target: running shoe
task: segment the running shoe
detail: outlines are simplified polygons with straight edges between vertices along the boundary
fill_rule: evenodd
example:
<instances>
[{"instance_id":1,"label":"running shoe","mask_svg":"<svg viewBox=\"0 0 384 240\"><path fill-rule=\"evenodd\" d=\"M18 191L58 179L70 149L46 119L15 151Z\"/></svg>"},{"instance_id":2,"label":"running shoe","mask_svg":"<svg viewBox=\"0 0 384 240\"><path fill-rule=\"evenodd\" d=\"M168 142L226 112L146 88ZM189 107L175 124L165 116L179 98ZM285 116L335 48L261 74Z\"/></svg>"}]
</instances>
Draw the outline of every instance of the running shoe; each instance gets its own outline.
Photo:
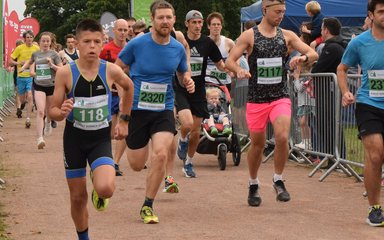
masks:
<instances>
[{"instance_id":1,"label":"running shoe","mask_svg":"<svg viewBox=\"0 0 384 240\"><path fill-rule=\"evenodd\" d=\"M177 193L179 192L179 188L177 183L174 180L172 176L167 176L165 179L165 186L163 190L164 193Z\"/></svg>"},{"instance_id":2,"label":"running shoe","mask_svg":"<svg viewBox=\"0 0 384 240\"><path fill-rule=\"evenodd\" d=\"M52 130L51 125L50 123L45 122L44 131L44 136L50 136L52 134Z\"/></svg>"},{"instance_id":3,"label":"running shoe","mask_svg":"<svg viewBox=\"0 0 384 240\"><path fill-rule=\"evenodd\" d=\"M119 169L119 165L117 164L114 165L115 169L115 176L123 176L123 172Z\"/></svg>"},{"instance_id":4,"label":"running shoe","mask_svg":"<svg viewBox=\"0 0 384 240\"><path fill-rule=\"evenodd\" d=\"M109 203L109 199L104 199L100 198L95 190L96 189L93 189L92 194L92 202L94 206L97 211L103 211L107 208Z\"/></svg>"},{"instance_id":5,"label":"running shoe","mask_svg":"<svg viewBox=\"0 0 384 240\"><path fill-rule=\"evenodd\" d=\"M31 124L30 118L26 118L25 125L26 128L30 128Z\"/></svg>"},{"instance_id":6,"label":"running shoe","mask_svg":"<svg viewBox=\"0 0 384 240\"><path fill-rule=\"evenodd\" d=\"M370 206L368 218L366 219L366 223L374 227L380 227L384 226L384 219L383 212L380 205L375 205L371 207Z\"/></svg>"},{"instance_id":7,"label":"running shoe","mask_svg":"<svg viewBox=\"0 0 384 240\"><path fill-rule=\"evenodd\" d=\"M190 178L195 178L196 176L195 172L193 171L193 167L192 163L188 163L190 164L185 164L182 170L183 170L183 171L185 175L185 177Z\"/></svg>"},{"instance_id":8,"label":"running shoe","mask_svg":"<svg viewBox=\"0 0 384 240\"><path fill-rule=\"evenodd\" d=\"M44 140L43 137L39 137L37 140L37 145L38 149L43 149L45 146L46 145Z\"/></svg>"},{"instance_id":9,"label":"running shoe","mask_svg":"<svg viewBox=\"0 0 384 240\"><path fill-rule=\"evenodd\" d=\"M258 188L259 188L258 184L253 184L249 186L248 203L249 206L258 207L261 203L262 201L260 196L258 192Z\"/></svg>"},{"instance_id":10,"label":"running shoe","mask_svg":"<svg viewBox=\"0 0 384 240\"><path fill-rule=\"evenodd\" d=\"M144 206L141 208L140 215L142 219L145 224L152 224L159 223L159 219L158 218L155 214L152 208L148 206Z\"/></svg>"},{"instance_id":11,"label":"running shoe","mask_svg":"<svg viewBox=\"0 0 384 240\"><path fill-rule=\"evenodd\" d=\"M19 108L17 108L17 113L16 111L17 118L22 118L22 110Z\"/></svg>"},{"instance_id":12,"label":"running shoe","mask_svg":"<svg viewBox=\"0 0 384 240\"><path fill-rule=\"evenodd\" d=\"M177 154L180 160L181 160L185 161L186 159L188 148L188 140L186 141L182 141L179 139L178 149L177 150Z\"/></svg>"},{"instance_id":13,"label":"running shoe","mask_svg":"<svg viewBox=\"0 0 384 240\"><path fill-rule=\"evenodd\" d=\"M287 191L285 187L284 182L281 180L277 180L279 181L274 182L273 186L275 190L277 195L276 200L279 201L285 202L290 201L290 195Z\"/></svg>"}]
</instances>

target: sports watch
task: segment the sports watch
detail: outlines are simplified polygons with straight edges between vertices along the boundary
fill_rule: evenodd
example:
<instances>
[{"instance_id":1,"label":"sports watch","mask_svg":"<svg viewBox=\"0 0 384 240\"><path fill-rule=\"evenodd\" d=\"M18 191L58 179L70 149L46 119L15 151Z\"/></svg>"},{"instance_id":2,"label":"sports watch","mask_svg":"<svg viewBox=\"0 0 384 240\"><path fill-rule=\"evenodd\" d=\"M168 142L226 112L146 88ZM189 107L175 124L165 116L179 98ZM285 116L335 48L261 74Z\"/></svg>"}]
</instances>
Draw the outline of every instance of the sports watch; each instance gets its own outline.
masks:
<instances>
[{"instance_id":1,"label":"sports watch","mask_svg":"<svg viewBox=\"0 0 384 240\"><path fill-rule=\"evenodd\" d=\"M120 119L126 122L129 122L131 118L131 116L127 114L121 114L119 117Z\"/></svg>"}]
</instances>

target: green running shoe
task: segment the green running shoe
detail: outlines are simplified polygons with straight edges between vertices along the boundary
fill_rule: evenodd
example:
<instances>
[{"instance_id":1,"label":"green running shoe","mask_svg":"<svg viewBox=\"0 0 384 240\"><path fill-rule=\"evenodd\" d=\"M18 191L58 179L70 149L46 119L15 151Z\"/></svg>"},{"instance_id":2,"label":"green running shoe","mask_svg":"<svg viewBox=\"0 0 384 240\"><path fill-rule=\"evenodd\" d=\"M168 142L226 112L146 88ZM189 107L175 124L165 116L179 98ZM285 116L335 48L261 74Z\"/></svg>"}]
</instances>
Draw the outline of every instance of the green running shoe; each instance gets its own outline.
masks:
<instances>
[{"instance_id":1,"label":"green running shoe","mask_svg":"<svg viewBox=\"0 0 384 240\"><path fill-rule=\"evenodd\" d=\"M158 218L154 213L154 212L152 208L147 206L144 206L141 208L140 215L142 219L145 224L152 224L159 223L159 219Z\"/></svg>"},{"instance_id":2,"label":"green running shoe","mask_svg":"<svg viewBox=\"0 0 384 240\"><path fill-rule=\"evenodd\" d=\"M179 192L179 188L177 183L174 180L172 176L167 176L165 180L165 186L163 190L164 193L177 193Z\"/></svg>"},{"instance_id":3,"label":"green running shoe","mask_svg":"<svg viewBox=\"0 0 384 240\"><path fill-rule=\"evenodd\" d=\"M107 208L109 203L109 199L105 199L99 198L99 197L96 191L93 188L92 195L92 202L94 206L97 211L103 211Z\"/></svg>"}]
</instances>

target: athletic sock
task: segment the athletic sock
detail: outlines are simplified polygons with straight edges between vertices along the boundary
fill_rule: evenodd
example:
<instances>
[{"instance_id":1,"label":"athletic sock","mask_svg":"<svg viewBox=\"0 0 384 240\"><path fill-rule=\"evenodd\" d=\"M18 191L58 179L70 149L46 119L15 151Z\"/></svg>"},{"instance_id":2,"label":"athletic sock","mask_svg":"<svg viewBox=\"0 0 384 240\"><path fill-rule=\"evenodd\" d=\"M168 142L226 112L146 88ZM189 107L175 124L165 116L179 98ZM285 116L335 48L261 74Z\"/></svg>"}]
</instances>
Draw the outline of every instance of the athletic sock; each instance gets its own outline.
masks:
<instances>
[{"instance_id":1,"label":"athletic sock","mask_svg":"<svg viewBox=\"0 0 384 240\"><path fill-rule=\"evenodd\" d=\"M260 183L258 178L254 179L249 178L249 185L258 185Z\"/></svg>"},{"instance_id":2,"label":"athletic sock","mask_svg":"<svg viewBox=\"0 0 384 240\"><path fill-rule=\"evenodd\" d=\"M193 158L188 156L187 154L186 162L185 163L186 165L190 163L192 164L192 162Z\"/></svg>"},{"instance_id":3,"label":"athletic sock","mask_svg":"<svg viewBox=\"0 0 384 240\"><path fill-rule=\"evenodd\" d=\"M146 196L143 206L147 206L152 208L154 200L155 199L151 199L147 197Z\"/></svg>"},{"instance_id":4,"label":"athletic sock","mask_svg":"<svg viewBox=\"0 0 384 240\"><path fill-rule=\"evenodd\" d=\"M179 140L180 138L180 141L185 142L189 141L188 140L188 135L184 138L180 136Z\"/></svg>"},{"instance_id":5,"label":"athletic sock","mask_svg":"<svg viewBox=\"0 0 384 240\"><path fill-rule=\"evenodd\" d=\"M77 230L78 240L89 240L88 231L88 227L87 229L81 232L78 232Z\"/></svg>"},{"instance_id":6,"label":"athletic sock","mask_svg":"<svg viewBox=\"0 0 384 240\"><path fill-rule=\"evenodd\" d=\"M282 175L277 174L275 173L273 177L273 182L275 182L279 180L283 181L281 180L283 180Z\"/></svg>"}]
</instances>

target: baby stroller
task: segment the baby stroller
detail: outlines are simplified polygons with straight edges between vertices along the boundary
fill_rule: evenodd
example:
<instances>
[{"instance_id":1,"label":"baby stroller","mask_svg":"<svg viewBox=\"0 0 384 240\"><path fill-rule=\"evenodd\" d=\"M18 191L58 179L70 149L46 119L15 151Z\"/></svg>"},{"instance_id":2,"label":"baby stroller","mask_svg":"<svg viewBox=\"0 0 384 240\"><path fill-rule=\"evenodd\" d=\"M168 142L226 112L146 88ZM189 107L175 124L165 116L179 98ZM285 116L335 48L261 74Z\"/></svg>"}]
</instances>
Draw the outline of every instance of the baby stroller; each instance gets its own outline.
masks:
<instances>
[{"instance_id":1,"label":"baby stroller","mask_svg":"<svg viewBox=\"0 0 384 240\"><path fill-rule=\"evenodd\" d=\"M223 128L223 124L219 123L215 123L215 127L220 131L216 136L210 133L211 130L206 121L203 121L201 128L200 140L198 144L197 151L200 154L213 154L217 156L220 170L225 170L226 166L226 157L228 152L231 152L233 160L234 166L238 166L240 164L241 154L241 148L239 138L234 132L228 136L227 136L222 133ZM214 76L208 76L217 81L217 83L206 83L206 88L216 88L220 89L221 94L220 99L221 104L225 109L228 115L229 119L231 118L231 111L230 102L231 98L228 89L225 84L222 84L218 78ZM230 126L233 128L232 122L230 121Z\"/></svg>"}]
</instances>

